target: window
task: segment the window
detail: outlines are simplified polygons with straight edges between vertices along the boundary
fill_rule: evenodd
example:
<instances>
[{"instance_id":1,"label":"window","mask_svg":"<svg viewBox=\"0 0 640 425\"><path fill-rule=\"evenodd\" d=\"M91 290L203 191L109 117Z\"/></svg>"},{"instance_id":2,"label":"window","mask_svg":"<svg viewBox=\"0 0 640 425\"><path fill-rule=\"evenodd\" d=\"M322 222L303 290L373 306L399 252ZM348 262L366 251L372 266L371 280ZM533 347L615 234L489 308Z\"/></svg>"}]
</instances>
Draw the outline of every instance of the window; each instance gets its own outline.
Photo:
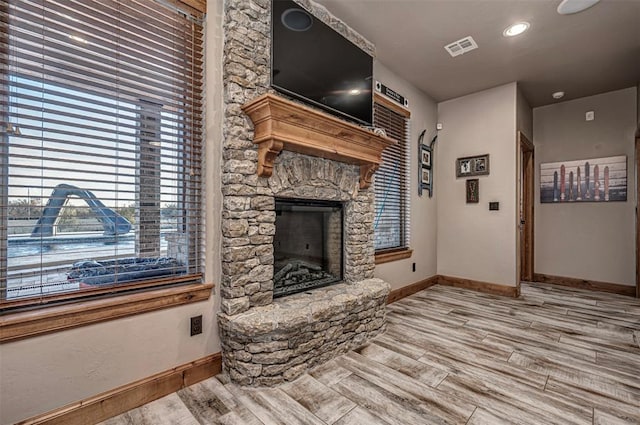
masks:
<instances>
[{"instance_id":1,"label":"window","mask_svg":"<svg viewBox=\"0 0 640 425\"><path fill-rule=\"evenodd\" d=\"M198 282L201 278L201 234L202 46L202 27L198 16L154 0L112 0L101 2L74 2L59 0L0 0L3 46L8 59L2 62L1 114L3 127L0 154L0 307L9 307L180 282Z\"/></svg>"},{"instance_id":2,"label":"window","mask_svg":"<svg viewBox=\"0 0 640 425\"><path fill-rule=\"evenodd\" d=\"M387 136L397 140L397 144L384 150L382 155L383 163L376 172L374 185L376 202L374 223L375 233L375 248L377 253L393 250L406 250L409 246L409 145L409 125L408 112L395 107L386 100L383 105L380 97L376 96L376 102L374 108L374 126L385 129Z\"/></svg>"}]
</instances>

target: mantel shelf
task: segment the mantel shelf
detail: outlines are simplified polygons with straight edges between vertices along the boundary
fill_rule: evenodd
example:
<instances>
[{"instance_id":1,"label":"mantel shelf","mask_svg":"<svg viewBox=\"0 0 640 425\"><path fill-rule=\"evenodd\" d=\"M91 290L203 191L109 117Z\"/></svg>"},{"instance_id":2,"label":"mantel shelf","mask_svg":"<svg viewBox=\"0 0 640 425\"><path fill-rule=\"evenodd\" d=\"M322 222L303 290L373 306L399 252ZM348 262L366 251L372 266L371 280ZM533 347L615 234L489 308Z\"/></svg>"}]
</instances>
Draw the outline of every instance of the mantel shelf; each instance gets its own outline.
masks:
<instances>
[{"instance_id":1,"label":"mantel shelf","mask_svg":"<svg viewBox=\"0 0 640 425\"><path fill-rule=\"evenodd\" d=\"M370 187L373 174L382 163L382 150L398 142L390 138L376 134L372 131L344 121L330 115L270 93L261 96L243 105L242 109L251 118L255 128L253 143L258 144L258 175L268 177L272 175L274 160L283 149L308 155L325 158L347 163L360 165L360 189Z\"/></svg>"}]
</instances>

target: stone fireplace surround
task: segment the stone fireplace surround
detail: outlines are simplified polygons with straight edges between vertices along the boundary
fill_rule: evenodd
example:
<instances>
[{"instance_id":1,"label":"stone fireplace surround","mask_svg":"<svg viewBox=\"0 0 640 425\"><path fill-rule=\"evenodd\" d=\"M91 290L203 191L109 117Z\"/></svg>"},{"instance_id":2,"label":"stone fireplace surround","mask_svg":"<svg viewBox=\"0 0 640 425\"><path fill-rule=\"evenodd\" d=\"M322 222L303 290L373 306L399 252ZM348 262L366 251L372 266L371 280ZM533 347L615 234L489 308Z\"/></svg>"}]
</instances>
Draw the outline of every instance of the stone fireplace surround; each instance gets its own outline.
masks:
<instances>
[{"instance_id":1,"label":"stone fireplace surround","mask_svg":"<svg viewBox=\"0 0 640 425\"><path fill-rule=\"evenodd\" d=\"M247 219L247 227L260 227L259 217L274 213L275 197L339 201L344 203L345 222L344 243L344 283L316 289L272 300L273 266L261 268L261 275L249 272L245 279L234 280L242 285L223 290L223 302L226 293L235 291L247 293L258 287L272 288L268 297L251 298L253 294L247 296L250 306L242 311L218 314L223 352L223 366L233 381L246 385L274 385L296 377L309 368L322 363L341 353L357 347L384 329L386 299L389 292L389 284L373 277L375 263L373 243L374 202L372 189L358 190L360 175L358 166L283 151L275 162L274 170L265 187L273 196L261 195L261 210L244 210L242 215L256 217ZM230 251L256 253L260 246L242 245L248 249ZM250 258L232 267L250 262ZM271 264L273 259L271 246Z\"/></svg>"},{"instance_id":2,"label":"stone fireplace surround","mask_svg":"<svg viewBox=\"0 0 640 425\"><path fill-rule=\"evenodd\" d=\"M229 0L225 2L223 75L225 104L222 150L222 244L221 311L218 316L223 358L223 369L233 381L245 385L271 386L295 378L311 367L358 346L384 329L386 299L390 290L387 283L373 277L375 262L373 241L374 195L369 185L376 165L371 163L371 155L346 162L338 155L318 153L317 145L311 152L261 149L254 142L254 127L242 109L244 105L269 91L269 28L270 0ZM341 201L344 206L344 282L334 285L273 300L273 240L275 232L275 197ZM370 53L374 52L372 46L320 6L306 0L300 0L301 5ZM366 149L369 136L358 142ZM343 134L340 125L334 137ZM273 168L265 173L265 163Z\"/></svg>"}]
</instances>

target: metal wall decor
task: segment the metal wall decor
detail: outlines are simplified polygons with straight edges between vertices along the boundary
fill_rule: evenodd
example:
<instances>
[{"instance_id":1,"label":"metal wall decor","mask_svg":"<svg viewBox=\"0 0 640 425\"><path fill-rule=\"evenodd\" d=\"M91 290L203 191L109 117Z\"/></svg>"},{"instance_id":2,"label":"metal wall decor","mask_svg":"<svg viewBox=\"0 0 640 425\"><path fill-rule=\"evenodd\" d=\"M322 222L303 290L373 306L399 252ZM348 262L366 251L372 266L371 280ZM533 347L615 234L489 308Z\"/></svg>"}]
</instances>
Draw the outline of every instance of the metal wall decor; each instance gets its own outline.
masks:
<instances>
[{"instance_id":1,"label":"metal wall decor","mask_svg":"<svg viewBox=\"0 0 640 425\"><path fill-rule=\"evenodd\" d=\"M419 177L418 190L419 196L422 196L423 189L428 192L429 197L432 197L433 189L433 177L434 164L433 151L434 145L437 139L437 133L428 146L424 141L424 137L426 133L426 129L421 132L418 141L418 167Z\"/></svg>"},{"instance_id":2,"label":"metal wall decor","mask_svg":"<svg viewBox=\"0 0 640 425\"><path fill-rule=\"evenodd\" d=\"M409 105L408 99L403 96L394 90L393 90L380 82L376 80L375 83L375 90L401 105L408 109Z\"/></svg>"},{"instance_id":3,"label":"metal wall decor","mask_svg":"<svg viewBox=\"0 0 640 425\"><path fill-rule=\"evenodd\" d=\"M466 179L466 203L479 203L479 179Z\"/></svg>"}]
</instances>

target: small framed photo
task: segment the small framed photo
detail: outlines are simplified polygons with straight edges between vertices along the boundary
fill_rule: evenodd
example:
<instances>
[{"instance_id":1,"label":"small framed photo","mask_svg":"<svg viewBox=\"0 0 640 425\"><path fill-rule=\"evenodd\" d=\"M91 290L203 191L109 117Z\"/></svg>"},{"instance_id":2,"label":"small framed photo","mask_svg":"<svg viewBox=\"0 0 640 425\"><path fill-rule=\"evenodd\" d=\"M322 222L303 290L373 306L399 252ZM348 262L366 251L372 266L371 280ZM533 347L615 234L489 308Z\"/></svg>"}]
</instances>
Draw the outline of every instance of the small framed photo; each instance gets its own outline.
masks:
<instances>
[{"instance_id":1,"label":"small framed photo","mask_svg":"<svg viewBox=\"0 0 640 425\"><path fill-rule=\"evenodd\" d=\"M421 183L428 185L431 183L431 171L430 169L422 168L421 173Z\"/></svg>"},{"instance_id":2,"label":"small framed photo","mask_svg":"<svg viewBox=\"0 0 640 425\"><path fill-rule=\"evenodd\" d=\"M456 161L456 177L464 177L480 175L489 175L489 153L484 155L470 157L458 158Z\"/></svg>"},{"instance_id":3,"label":"small framed photo","mask_svg":"<svg viewBox=\"0 0 640 425\"><path fill-rule=\"evenodd\" d=\"M479 203L479 179L466 179L466 203Z\"/></svg>"},{"instance_id":4,"label":"small framed photo","mask_svg":"<svg viewBox=\"0 0 640 425\"><path fill-rule=\"evenodd\" d=\"M426 148L422 148L421 155L421 163L423 167L431 167L431 152L430 150Z\"/></svg>"},{"instance_id":5,"label":"small framed photo","mask_svg":"<svg viewBox=\"0 0 640 425\"><path fill-rule=\"evenodd\" d=\"M484 158L477 158L474 163L475 167L474 167L476 172L481 172L485 171L486 167L486 159Z\"/></svg>"},{"instance_id":6,"label":"small framed photo","mask_svg":"<svg viewBox=\"0 0 640 425\"><path fill-rule=\"evenodd\" d=\"M457 165L458 176L462 176L471 175L471 160L469 159L461 159L463 160L458 160L458 167Z\"/></svg>"}]
</instances>

